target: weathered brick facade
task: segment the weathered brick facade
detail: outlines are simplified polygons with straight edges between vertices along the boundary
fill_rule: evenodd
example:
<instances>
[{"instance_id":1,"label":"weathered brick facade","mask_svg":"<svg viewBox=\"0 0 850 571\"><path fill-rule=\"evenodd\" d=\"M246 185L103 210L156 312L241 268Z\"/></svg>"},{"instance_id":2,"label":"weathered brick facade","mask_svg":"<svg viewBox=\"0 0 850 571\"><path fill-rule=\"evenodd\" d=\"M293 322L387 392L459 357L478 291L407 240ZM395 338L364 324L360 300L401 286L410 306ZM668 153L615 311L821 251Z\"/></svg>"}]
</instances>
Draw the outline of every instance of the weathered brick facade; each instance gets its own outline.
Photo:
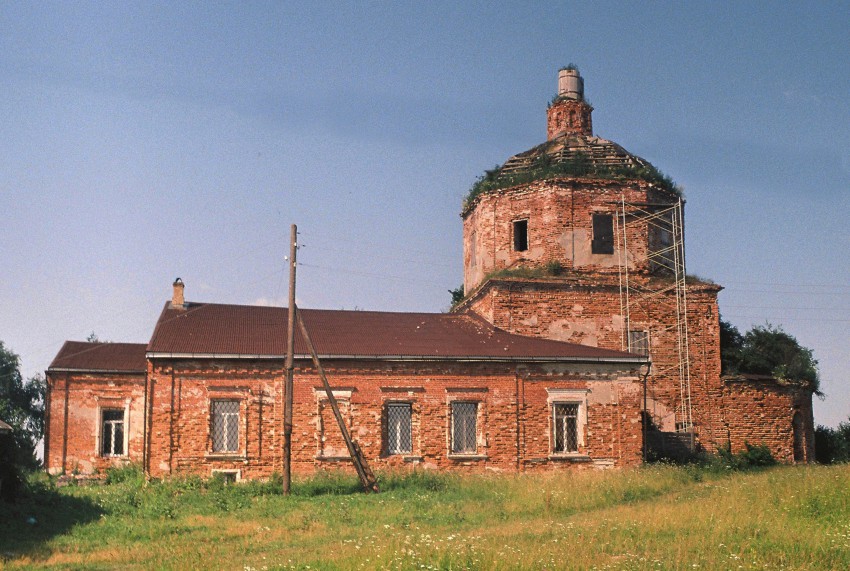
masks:
<instances>
[{"instance_id":1,"label":"weathered brick facade","mask_svg":"<svg viewBox=\"0 0 850 571\"><path fill-rule=\"evenodd\" d=\"M145 375L140 373L78 372L51 372L48 376L48 399L46 404L45 449L44 458L45 466L53 473L75 473L88 474L104 470L110 466L124 464L127 460L140 463L143 456L144 437ZM103 453L102 433L100 427L103 410L123 411L128 430L121 443L122 453L114 457Z\"/></svg>"},{"instance_id":2,"label":"weathered brick facade","mask_svg":"<svg viewBox=\"0 0 850 571\"><path fill-rule=\"evenodd\" d=\"M751 379L725 379L722 397L722 425L726 431L726 440L734 452L744 450L747 444L766 445L780 462L814 462L814 424L811 392L793 386L780 384L774 379Z\"/></svg>"},{"instance_id":3,"label":"weathered brick facade","mask_svg":"<svg viewBox=\"0 0 850 571\"><path fill-rule=\"evenodd\" d=\"M640 431L641 390L637 372L596 365L516 365L475 363L362 363L353 361L324 363L347 424L374 469L420 466L425 468L514 471L547 466L592 465L633 465L640 462L642 446ZM282 392L283 370L280 363L211 361L154 362L151 369L150 438L146 469L155 477L188 472L207 476L213 470L238 470L244 478L267 477L282 467ZM303 473L349 465L348 454L314 368L295 365L292 470ZM551 404L560 391L572 391L584 400L580 454L553 454ZM233 399L241 403L239 449L235 454L212 453L210 402L215 399ZM456 400L478 404L477 447L475 454L451 454L450 404ZM387 453L387 403L408 403L412 405L412 448L401 455Z\"/></svg>"},{"instance_id":4,"label":"weathered brick facade","mask_svg":"<svg viewBox=\"0 0 850 571\"><path fill-rule=\"evenodd\" d=\"M623 347L624 320L619 287L600 278L586 281L553 278L515 279L494 278L465 302L465 306L493 320L496 326L517 334L550 338L595 346L619 349ZM718 433L719 410L716 405L721 393L720 376L719 327L716 298L717 287L710 284L691 284L689 288L688 306L691 392L690 398L697 437L710 449L725 443L725 432ZM665 431L675 431L682 396L677 367L676 335L665 327L675 318L672 303L656 303L631 314L631 329L649 331L649 351L654 367L647 379L647 408L656 426Z\"/></svg>"},{"instance_id":5,"label":"weathered brick facade","mask_svg":"<svg viewBox=\"0 0 850 571\"><path fill-rule=\"evenodd\" d=\"M596 363L546 364L442 362L426 363L328 361L325 366L346 421L373 468L433 468L472 471L490 470L505 471L576 466L625 466L640 463L642 450L640 419L642 392L638 370ZM50 390L47 468L52 472L92 474L116 463L141 462L153 477L192 473L207 477L217 470L237 473L240 478L265 478L282 468L283 367L280 360L150 359L147 375L126 375L120 379L97 373L72 375L50 372ZM296 365L294 396L293 470L298 473L349 466L349 457L315 370L306 361ZM128 454L105 458L97 441L101 432L99 407L128 407ZM231 452L213 451L211 403L218 400L236 401L239 409L238 447ZM552 402L579 402L578 451L562 454L553 451ZM476 453L452 454L451 403L466 402L477 404ZM411 449L402 454L389 454L387 443L387 404L411 404Z\"/></svg>"}]
</instances>

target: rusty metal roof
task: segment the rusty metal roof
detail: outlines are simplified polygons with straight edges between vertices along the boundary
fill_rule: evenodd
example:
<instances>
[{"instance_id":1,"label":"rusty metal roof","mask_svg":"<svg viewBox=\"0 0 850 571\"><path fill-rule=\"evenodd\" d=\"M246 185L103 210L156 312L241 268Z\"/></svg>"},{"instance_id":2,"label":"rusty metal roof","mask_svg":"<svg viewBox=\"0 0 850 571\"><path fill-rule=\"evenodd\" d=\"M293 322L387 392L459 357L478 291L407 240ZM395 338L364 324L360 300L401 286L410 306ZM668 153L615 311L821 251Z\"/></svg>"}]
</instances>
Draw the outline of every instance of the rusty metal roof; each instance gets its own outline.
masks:
<instances>
[{"instance_id":1,"label":"rusty metal roof","mask_svg":"<svg viewBox=\"0 0 850 571\"><path fill-rule=\"evenodd\" d=\"M146 369L146 344L126 343L114 343L66 341L49 367L48 371L66 370L85 371L107 371L144 373Z\"/></svg>"},{"instance_id":2,"label":"rusty metal roof","mask_svg":"<svg viewBox=\"0 0 850 571\"><path fill-rule=\"evenodd\" d=\"M514 335L493 326L474 314L410 313L299 309L319 356L335 358L392 358L466 360L547 360L643 362L646 358L628 353L551 340ZM208 356L282 358L287 352L287 308L199 303L188 303L181 309L166 303L147 349L150 357ZM304 356L309 353L300 333L296 332L295 355Z\"/></svg>"}]
</instances>

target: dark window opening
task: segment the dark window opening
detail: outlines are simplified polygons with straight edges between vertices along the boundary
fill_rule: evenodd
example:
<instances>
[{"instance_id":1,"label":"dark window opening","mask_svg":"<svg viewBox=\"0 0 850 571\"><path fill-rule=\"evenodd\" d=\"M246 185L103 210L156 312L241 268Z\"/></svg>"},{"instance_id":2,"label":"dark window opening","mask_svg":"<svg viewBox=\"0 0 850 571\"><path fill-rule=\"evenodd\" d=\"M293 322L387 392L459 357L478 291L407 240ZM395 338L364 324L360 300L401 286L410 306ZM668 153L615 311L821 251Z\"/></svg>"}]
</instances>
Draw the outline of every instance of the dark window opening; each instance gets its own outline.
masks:
<instances>
[{"instance_id":1,"label":"dark window opening","mask_svg":"<svg viewBox=\"0 0 850 571\"><path fill-rule=\"evenodd\" d=\"M593 214L592 223L593 228L592 251L593 254L614 254L613 216L610 214Z\"/></svg>"},{"instance_id":2,"label":"dark window opening","mask_svg":"<svg viewBox=\"0 0 850 571\"><path fill-rule=\"evenodd\" d=\"M553 408L554 418L554 438L553 451L556 453L578 452L578 424L579 404L555 404Z\"/></svg>"},{"instance_id":3,"label":"dark window opening","mask_svg":"<svg viewBox=\"0 0 850 571\"><path fill-rule=\"evenodd\" d=\"M526 251L528 248L528 221L526 220L513 221L513 247L514 251Z\"/></svg>"},{"instance_id":4,"label":"dark window opening","mask_svg":"<svg viewBox=\"0 0 850 571\"><path fill-rule=\"evenodd\" d=\"M102 456L120 456L124 455L124 410L109 409L102 411L102 421L101 434L102 444L101 448Z\"/></svg>"}]
</instances>

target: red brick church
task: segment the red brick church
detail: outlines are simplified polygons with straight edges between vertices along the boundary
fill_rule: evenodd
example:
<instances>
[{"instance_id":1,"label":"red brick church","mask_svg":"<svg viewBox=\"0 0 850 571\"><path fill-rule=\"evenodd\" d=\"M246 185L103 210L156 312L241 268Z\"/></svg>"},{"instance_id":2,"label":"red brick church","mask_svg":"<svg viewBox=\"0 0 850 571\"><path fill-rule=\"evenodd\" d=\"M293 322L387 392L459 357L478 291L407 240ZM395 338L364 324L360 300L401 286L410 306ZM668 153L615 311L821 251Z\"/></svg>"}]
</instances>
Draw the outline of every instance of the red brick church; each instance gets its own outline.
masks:
<instances>
[{"instance_id":1,"label":"red brick church","mask_svg":"<svg viewBox=\"0 0 850 571\"><path fill-rule=\"evenodd\" d=\"M806 462L813 459L812 392L766 379L720 377L718 293L722 287L685 274L683 199L678 188L645 160L592 133L592 114L578 70L568 66L559 72L558 93L548 108L548 140L487 173L473 187L462 208L464 235L464 298L448 314L299 310L325 369L349 430L373 468L425 467L442 469L518 471L589 466L627 466L641 463L646 455L729 446L736 452L747 443L767 445L782 462ZM287 309L191 302L184 298L184 283L178 279L147 344L66 342L49 368L44 462L51 473L92 474L114 464L139 463L150 476L225 473L234 478L263 478L281 470L283 459L284 358L287 352ZM305 473L350 463L348 452L303 339L296 335L292 471Z\"/></svg>"}]
</instances>

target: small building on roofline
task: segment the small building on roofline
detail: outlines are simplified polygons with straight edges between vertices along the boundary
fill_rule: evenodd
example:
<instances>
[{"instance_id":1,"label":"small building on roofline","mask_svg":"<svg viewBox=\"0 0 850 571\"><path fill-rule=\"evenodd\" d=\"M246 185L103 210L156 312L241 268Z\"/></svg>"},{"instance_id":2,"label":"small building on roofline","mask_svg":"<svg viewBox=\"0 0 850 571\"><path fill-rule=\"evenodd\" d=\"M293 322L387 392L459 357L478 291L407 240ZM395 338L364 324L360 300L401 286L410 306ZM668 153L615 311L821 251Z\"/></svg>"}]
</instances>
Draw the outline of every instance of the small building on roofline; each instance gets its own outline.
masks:
<instances>
[{"instance_id":1,"label":"small building on roofline","mask_svg":"<svg viewBox=\"0 0 850 571\"><path fill-rule=\"evenodd\" d=\"M578 70L570 66L559 72L558 93L547 111L548 140L487 173L473 187L462 208L464 239L464 299L447 314L301 310L349 429L373 469L422 466L441 469L518 471L586 466L627 466L641 463L645 451L664 454L667 444L711 451L729 445L734 453L748 444L765 444L781 462L805 462L814 459L811 391L759 378L720 379L718 285L686 275L684 260L684 201L678 188L647 161L592 133L592 114ZM152 476L225 473L236 478L265 478L282 468L287 309L186 302L179 278L147 344L66 342L49 368L44 462L50 472L94 473L114 464L137 462ZM297 335L291 469L302 474L346 464L350 458L303 340Z\"/></svg>"}]
</instances>

